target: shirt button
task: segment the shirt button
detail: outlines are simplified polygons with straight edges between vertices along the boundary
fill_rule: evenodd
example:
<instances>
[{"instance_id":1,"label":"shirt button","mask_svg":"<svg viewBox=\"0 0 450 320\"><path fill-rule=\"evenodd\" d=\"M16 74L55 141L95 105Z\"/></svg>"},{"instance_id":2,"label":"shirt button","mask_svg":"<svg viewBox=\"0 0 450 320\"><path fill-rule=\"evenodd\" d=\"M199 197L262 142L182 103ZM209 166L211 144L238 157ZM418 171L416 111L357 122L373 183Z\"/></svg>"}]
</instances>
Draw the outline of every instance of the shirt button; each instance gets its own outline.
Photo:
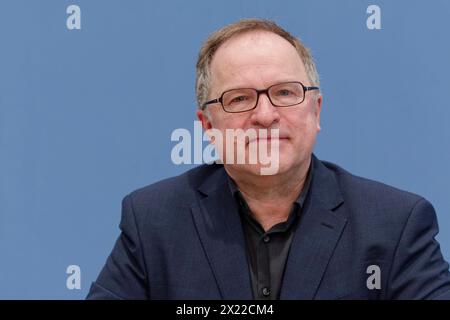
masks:
<instances>
[{"instance_id":1,"label":"shirt button","mask_svg":"<svg viewBox=\"0 0 450 320\"><path fill-rule=\"evenodd\" d=\"M265 286L262 290L262 294L266 297L270 295L270 288L266 287Z\"/></svg>"},{"instance_id":2,"label":"shirt button","mask_svg":"<svg viewBox=\"0 0 450 320\"><path fill-rule=\"evenodd\" d=\"M263 241L266 243L268 243L270 241L270 237L266 235L266 236L263 237Z\"/></svg>"}]
</instances>

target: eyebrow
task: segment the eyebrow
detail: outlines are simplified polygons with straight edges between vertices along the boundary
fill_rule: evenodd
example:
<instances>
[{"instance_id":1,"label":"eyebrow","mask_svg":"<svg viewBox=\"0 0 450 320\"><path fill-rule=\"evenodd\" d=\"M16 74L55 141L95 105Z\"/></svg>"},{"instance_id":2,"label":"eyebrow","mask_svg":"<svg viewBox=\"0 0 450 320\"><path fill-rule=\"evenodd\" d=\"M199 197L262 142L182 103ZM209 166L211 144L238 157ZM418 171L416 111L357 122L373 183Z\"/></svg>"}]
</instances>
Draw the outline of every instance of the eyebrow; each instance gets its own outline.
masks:
<instances>
[{"instance_id":1,"label":"eyebrow","mask_svg":"<svg viewBox=\"0 0 450 320\"><path fill-rule=\"evenodd\" d=\"M249 85L237 85L231 86L221 90L219 93L219 95L226 91L232 90L235 89L246 89L244 88L264 89L273 85L281 83L290 82L295 82L299 81L303 83L305 82L301 80L297 79L287 79L274 81L270 83L270 84L263 88L257 88L253 86Z\"/></svg>"}]
</instances>

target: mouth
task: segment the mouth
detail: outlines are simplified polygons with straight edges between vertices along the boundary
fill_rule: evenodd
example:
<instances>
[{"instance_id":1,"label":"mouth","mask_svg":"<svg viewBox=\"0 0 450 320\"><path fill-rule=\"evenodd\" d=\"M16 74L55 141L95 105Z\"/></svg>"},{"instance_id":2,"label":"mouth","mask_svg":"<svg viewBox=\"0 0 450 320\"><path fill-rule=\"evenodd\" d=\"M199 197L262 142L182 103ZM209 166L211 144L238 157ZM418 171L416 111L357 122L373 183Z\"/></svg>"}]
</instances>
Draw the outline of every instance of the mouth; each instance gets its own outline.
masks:
<instances>
[{"instance_id":1,"label":"mouth","mask_svg":"<svg viewBox=\"0 0 450 320\"><path fill-rule=\"evenodd\" d=\"M254 143L259 143L261 141L265 141L269 142L273 140L278 140L280 143L289 140L289 138L287 137L283 137L273 138L269 136L270 137L259 137L253 138L249 140L248 140L247 144Z\"/></svg>"}]
</instances>

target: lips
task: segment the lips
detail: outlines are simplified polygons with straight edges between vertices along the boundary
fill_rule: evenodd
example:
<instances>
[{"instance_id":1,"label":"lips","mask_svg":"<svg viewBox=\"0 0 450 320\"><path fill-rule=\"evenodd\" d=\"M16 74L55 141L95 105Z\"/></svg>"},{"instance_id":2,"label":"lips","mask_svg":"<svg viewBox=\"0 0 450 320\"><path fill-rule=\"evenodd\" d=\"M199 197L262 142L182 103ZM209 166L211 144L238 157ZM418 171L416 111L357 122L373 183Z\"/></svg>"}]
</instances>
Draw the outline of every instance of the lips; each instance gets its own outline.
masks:
<instances>
[{"instance_id":1,"label":"lips","mask_svg":"<svg viewBox=\"0 0 450 320\"><path fill-rule=\"evenodd\" d=\"M247 142L247 144L262 141L271 141L272 139L272 137L268 136L270 137L258 137L251 139ZM289 138L287 137L282 136L277 138L277 140L281 141L279 142L289 140Z\"/></svg>"}]
</instances>

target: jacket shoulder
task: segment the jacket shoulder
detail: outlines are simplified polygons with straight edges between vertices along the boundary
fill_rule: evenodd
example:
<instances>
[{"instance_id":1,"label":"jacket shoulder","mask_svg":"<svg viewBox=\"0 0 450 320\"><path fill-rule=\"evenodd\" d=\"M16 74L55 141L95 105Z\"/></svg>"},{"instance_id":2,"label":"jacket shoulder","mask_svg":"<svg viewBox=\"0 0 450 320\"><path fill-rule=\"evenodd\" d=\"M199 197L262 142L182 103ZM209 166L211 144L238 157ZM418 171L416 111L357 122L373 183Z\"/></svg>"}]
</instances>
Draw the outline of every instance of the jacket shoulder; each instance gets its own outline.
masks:
<instances>
[{"instance_id":1,"label":"jacket shoulder","mask_svg":"<svg viewBox=\"0 0 450 320\"><path fill-rule=\"evenodd\" d=\"M197 190L205 179L223 167L215 164L209 165L204 164L189 170L179 175L161 180L133 191L124 198L131 198L134 205L143 206L154 206L156 203L159 207L163 203L180 206L189 205L194 201Z\"/></svg>"},{"instance_id":2,"label":"jacket shoulder","mask_svg":"<svg viewBox=\"0 0 450 320\"><path fill-rule=\"evenodd\" d=\"M363 212L373 213L375 212L379 215L385 215L391 218L394 216L408 216L416 205L422 201L429 202L420 195L391 186L384 183L355 175L335 164L327 161L322 161L322 164L329 170L333 172L341 191L345 202L352 208L364 208Z\"/></svg>"},{"instance_id":3,"label":"jacket shoulder","mask_svg":"<svg viewBox=\"0 0 450 320\"><path fill-rule=\"evenodd\" d=\"M415 222L419 221L421 225L433 228L436 223L436 217L434 209L430 202L418 195L380 182L354 175L334 164L327 162L323 162L326 167L333 172L343 198L343 202L336 212L343 215L348 219L350 232L353 236L357 235L361 246L365 245L371 248L393 248L398 244L408 225L408 233L415 233ZM372 252L366 247L363 251Z\"/></svg>"}]
</instances>

